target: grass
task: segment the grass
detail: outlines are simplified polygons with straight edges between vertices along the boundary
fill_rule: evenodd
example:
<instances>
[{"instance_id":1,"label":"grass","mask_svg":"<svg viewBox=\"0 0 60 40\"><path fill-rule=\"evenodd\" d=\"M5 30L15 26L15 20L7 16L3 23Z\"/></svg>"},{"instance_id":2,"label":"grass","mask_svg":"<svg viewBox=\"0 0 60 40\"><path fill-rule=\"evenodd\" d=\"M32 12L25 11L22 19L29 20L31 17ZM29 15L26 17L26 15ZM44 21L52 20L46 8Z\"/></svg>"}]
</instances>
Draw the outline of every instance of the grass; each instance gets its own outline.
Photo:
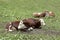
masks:
<instances>
[{"instance_id":1,"label":"grass","mask_svg":"<svg viewBox=\"0 0 60 40\"><path fill-rule=\"evenodd\" d=\"M18 20L24 19L24 18L35 18L32 15L33 12L40 12L45 10L53 11L55 13L55 18L44 18L45 21L46 22L47 26L41 28L45 30L57 30L57 31L60 31L60 0L0 0L0 23L3 23L4 22L14 21L14 20L17 20L17 18L18 18ZM19 40L20 39L20 40L59 40L60 39L60 36L57 36L57 35L45 35L45 34L22 34L22 33L18 32L14 34L14 33L10 33L10 32L7 33L3 31L4 30L4 27L2 25L4 24L1 25L1 24L0 24L0 31L2 31L0 32L0 40ZM16 18L16 17L18 17ZM16 35L16 36L15 36Z\"/></svg>"},{"instance_id":2,"label":"grass","mask_svg":"<svg viewBox=\"0 0 60 40\"><path fill-rule=\"evenodd\" d=\"M58 36L54 37L56 36L50 36L46 35L48 36L44 35L36 35L38 36L34 35L30 35L24 34L18 35L20 34L16 35L18 34L14 35L10 34L11 35L7 34L10 36L4 36L6 37L2 36L4 37L0 39L7 40L33 40L31 39L35 40L59 40L60 38L60 37L56 37ZM31 37L32 37L33 38L31 38Z\"/></svg>"}]
</instances>

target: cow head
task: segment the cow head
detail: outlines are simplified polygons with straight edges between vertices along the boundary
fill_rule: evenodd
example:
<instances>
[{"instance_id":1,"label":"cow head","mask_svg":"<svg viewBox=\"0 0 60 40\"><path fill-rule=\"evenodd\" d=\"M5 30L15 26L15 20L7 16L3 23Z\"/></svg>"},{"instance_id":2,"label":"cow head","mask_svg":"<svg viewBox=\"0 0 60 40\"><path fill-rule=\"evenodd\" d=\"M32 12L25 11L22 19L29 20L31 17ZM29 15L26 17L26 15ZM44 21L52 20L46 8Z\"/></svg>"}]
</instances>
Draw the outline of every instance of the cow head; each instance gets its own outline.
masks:
<instances>
[{"instance_id":1,"label":"cow head","mask_svg":"<svg viewBox=\"0 0 60 40\"><path fill-rule=\"evenodd\" d=\"M18 29L23 29L27 27L24 25L22 20L21 20L18 26Z\"/></svg>"},{"instance_id":2,"label":"cow head","mask_svg":"<svg viewBox=\"0 0 60 40\"><path fill-rule=\"evenodd\" d=\"M55 17L55 16L54 12L50 11L49 14L50 17Z\"/></svg>"}]
</instances>

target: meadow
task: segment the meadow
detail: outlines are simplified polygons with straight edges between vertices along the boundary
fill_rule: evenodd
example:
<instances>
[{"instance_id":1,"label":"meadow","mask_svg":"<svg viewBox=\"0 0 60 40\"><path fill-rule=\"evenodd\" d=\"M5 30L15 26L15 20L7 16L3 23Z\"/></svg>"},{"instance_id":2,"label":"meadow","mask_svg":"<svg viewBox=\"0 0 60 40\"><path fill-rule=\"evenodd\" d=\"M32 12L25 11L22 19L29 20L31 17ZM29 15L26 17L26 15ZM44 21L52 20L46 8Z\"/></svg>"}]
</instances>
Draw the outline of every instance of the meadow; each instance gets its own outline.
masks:
<instances>
[{"instance_id":1,"label":"meadow","mask_svg":"<svg viewBox=\"0 0 60 40\"><path fill-rule=\"evenodd\" d=\"M60 40L60 0L0 0L0 40ZM55 13L55 17L53 18L45 17L44 19L46 23L46 26L43 26L42 29L36 32L32 31L35 33L32 33L28 32L28 33L17 31L11 32L7 32L3 29L5 29L5 23L12 21L19 20L21 20L25 18L34 18L32 14L34 12L41 12L46 10L53 11Z\"/></svg>"}]
</instances>

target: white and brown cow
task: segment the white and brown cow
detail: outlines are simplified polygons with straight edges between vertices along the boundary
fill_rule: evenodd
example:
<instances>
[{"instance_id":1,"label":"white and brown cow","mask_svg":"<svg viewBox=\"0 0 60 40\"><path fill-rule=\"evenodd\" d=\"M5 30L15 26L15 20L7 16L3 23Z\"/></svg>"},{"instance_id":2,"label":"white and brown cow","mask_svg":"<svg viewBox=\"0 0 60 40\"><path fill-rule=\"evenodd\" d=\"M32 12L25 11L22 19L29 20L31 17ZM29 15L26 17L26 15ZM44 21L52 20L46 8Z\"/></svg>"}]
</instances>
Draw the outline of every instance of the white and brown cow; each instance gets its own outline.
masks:
<instances>
[{"instance_id":1,"label":"white and brown cow","mask_svg":"<svg viewBox=\"0 0 60 40\"><path fill-rule=\"evenodd\" d=\"M33 13L33 16L39 18L48 16L46 17L55 17L55 16L54 12L50 11L46 11L42 12L37 12Z\"/></svg>"},{"instance_id":2,"label":"white and brown cow","mask_svg":"<svg viewBox=\"0 0 60 40\"><path fill-rule=\"evenodd\" d=\"M35 28L39 28L43 25L45 25L45 23L43 19L42 18L38 20L39 19L30 18L26 18L28 19L24 19L20 21L16 21L8 23L6 26L6 30L10 31L14 31L12 29L13 26L16 30L23 29L31 30Z\"/></svg>"}]
</instances>

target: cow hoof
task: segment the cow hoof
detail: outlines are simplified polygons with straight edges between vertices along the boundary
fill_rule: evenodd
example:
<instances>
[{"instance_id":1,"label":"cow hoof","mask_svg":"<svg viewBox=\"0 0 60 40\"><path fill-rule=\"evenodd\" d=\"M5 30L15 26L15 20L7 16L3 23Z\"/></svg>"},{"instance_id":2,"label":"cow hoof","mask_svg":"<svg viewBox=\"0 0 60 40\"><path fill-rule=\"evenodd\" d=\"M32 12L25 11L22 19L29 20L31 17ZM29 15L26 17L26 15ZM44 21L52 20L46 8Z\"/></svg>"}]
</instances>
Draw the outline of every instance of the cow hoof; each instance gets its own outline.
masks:
<instances>
[{"instance_id":1,"label":"cow hoof","mask_svg":"<svg viewBox=\"0 0 60 40\"><path fill-rule=\"evenodd\" d=\"M9 30L11 32L14 30Z\"/></svg>"},{"instance_id":2,"label":"cow hoof","mask_svg":"<svg viewBox=\"0 0 60 40\"><path fill-rule=\"evenodd\" d=\"M28 31L32 31L33 29L31 26L28 30Z\"/></svg>"}]
</instances>

